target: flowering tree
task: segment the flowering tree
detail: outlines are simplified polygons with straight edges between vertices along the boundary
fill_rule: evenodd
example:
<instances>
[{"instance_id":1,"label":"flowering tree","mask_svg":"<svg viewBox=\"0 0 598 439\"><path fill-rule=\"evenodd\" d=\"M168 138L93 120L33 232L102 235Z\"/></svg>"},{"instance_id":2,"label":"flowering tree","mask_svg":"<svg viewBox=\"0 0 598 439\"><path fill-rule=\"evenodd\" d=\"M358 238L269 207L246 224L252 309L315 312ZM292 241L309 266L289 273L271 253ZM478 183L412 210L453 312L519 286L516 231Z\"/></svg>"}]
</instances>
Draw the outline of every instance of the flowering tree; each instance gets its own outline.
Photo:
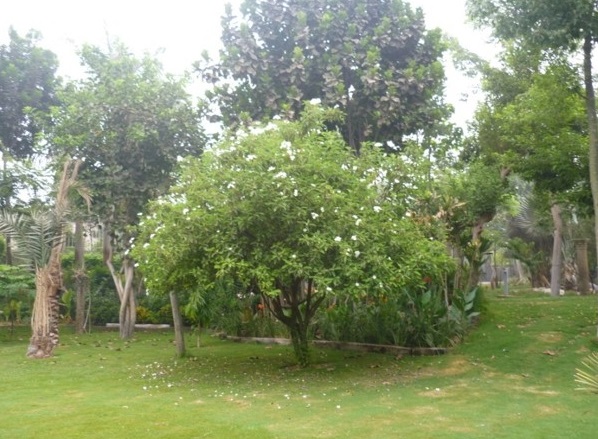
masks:
<instances>
[{"instance_id":1,"label":"flowering tree","mask_svg":"<svg viewBox=\"0 0 598 439\"><path fill-rule=\"evenodd\" d=\"M272 314L289 328L298 362L302 365L308 364L308 327L319 305L329 295L381 296L406 288L422 288L424 276L440 277L449 264L442 244L424 235L406 214L410 194L404 183L409 174L399 157L387 157L376 147L364 147L360 158L356 158L339 133L323 130L325 119L336 115L317 106L310 106L298 122L274 122L228 138L198 159L191 159L185 163L179 184L169 194L150 204L150 212L141 225L140 237L132 252L146 277L147 287L154 293L166 293L172 290L208 291L219 279L233 280L246 288L233 294L252 292L261 295Z\"/></svg>"}]
</instances>

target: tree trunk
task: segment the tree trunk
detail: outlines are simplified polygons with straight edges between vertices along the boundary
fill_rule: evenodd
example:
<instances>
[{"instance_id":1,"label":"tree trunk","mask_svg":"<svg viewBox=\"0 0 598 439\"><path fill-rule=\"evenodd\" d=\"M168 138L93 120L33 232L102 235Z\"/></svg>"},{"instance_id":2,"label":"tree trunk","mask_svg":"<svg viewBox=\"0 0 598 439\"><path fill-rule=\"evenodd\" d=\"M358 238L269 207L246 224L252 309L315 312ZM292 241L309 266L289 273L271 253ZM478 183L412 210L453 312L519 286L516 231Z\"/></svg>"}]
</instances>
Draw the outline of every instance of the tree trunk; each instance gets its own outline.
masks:
<instances>
[{"instance_id":1,"label":"tree trunk","mask_svg":"<svg viewBox=\"0 0 598 439\"><path fill-rule=\"evenodd\" d=\"M33 307L31 320L32 334L26 355L31 358L44 358L52 356L53 352L59 341L59 296L63 289L61 257L64 243L62 221L68 205L68 192L76 180L80 162L74 162L73 169L69 172L69 168L73 162L69 161L65 163L56 198L55 209L55 216L60 226L56 232L55 241L51 249L47 266L36 268L36 295Z\"/></svg>"},{"instance_id":2,"label":"tree trunk","mask_svg":"<svg viewBox=\"0 0 598 439\"><path fill-rule=\"evenodd\" d=\"M83 223L81 220L77 220L75 224L75 232L74 236L75 242L75 276L74 274L76 290L76 312L75 325L76 333L81 335L85 330L85 302L89 289L89 280L85 268L85 249L83 231Z\"/></svg>"},{"instance_id":3,"label":"tree trunk","mask_svg":"<svg viewBox=\"0 0 598 439\"><path fill-rule=\"evenodd\" d=\"M58 259L46 266L36 270L36 295L33 307L31 320L32 334L27 351L28 358L44 358L51 357L55 348L59 341L59 330L58 326L59 318L59 294L62 289L62 285L60 261L60 250L58 250Z\"/></svg>"},{"instance_id":4,"label":"tree trunk","mask_svg":"<svg viewBox=\"0 0 598 439\"><path fill-rule=\"evenodd\" d=\"M480 250L482 234L485 226L495 215L487 215L479 218L472 228L472 240L471 242L474 247L470 262L468 280L466 286L466 291L470 291L477 287L479 283L481 264L483 257Z\"/></svg>"},{"instance_id":5,"label":"tree trunk","mask_svg":"<svg viewBox=\"0 0 598 439\"><path fill-rule=\"evenodd\" d=\"M587 252L587 240L583 239L574 240L576 255L577 277L577 284L578 292L582 295L587 295L589 292L590 283L589 268Z\"/></svg>"},{"instance_id":6,"label":"tree trunk","mask_svg":"<svg viewBox=\"0 0 598 439\"><path fill-rule=\"evenodd\" d=\"M551 206L551 212L554 226L553 241L553 247L551 269L551 279L550 283L551 293L552 296L559 296L560 294L562 263L562 236L563 224L561 216L561 207L556 203Z\"/></svg>"},{"instance_id":7,"label":"tree trunk","mask_svg":"<svg viewBox=\"0 0 598 439\"><path fill-rule=\"evenodd\" d=\"M181 314L179 306L178 298L175 292L171 290L170 295L170 299L172 311L175 334L175 340L177 355L179 357L185 356L186 352L185 344L184 340L183 323Z\"/></svg>"},{"instance_id":8,"label":"tree trunk","mask_svg":"<svg viewBox=\"0 0 598 439\"><path fill-rule=\"evenodd\" d=\"M277 296L273 297L261 294L270 311L275 317L289 329L296 359L301 367L306 367L309 363L309 351L308 336L309 328L312 318L326 296L323 294L316 294L312 280L305 281L301 279L294 279L291 285L285 285L281 284L277 285L282 293Z\"/></svg>"},{"instance_id":9,"label":"tree trunk","mask_svg":"<svg viewBox=\"0 0 598 439\"><path fill-rule=\"evenodd\" d=\"M120 300L119 319L120 337L125 340L131 338L134 332L136 317L136 306L133 286L134 274L134 268L131 260L125 256L122 262L121 273L117 272L113 264L112 244L109 232L109 226L105 223L104 228L103 251L104 249L104 261L108 268L112 277Z\"/></svg>"},{"instance_id":10,"label":"tree trunk","mask_svg":"<svg viewBox=\"0 0 598 439\"><path fill-rule=\"evenodd\" d=\"M309 355L308 334L308 325L298 325L295 327L290 328L291 335L291 339L296 359L301 367L305 367L309 365L310 359Z\"/></svg>"},{"instance_id":11,"label":"tree trunk","mask_svg":"<svg viewBox=\"0 0 598 439\"><path fill-rule=\"evenodd\" d=\"M583 49L584 55L584 61L583 65L584 75L584 81L586 93L586 111L588 120L589 142L589 165L591 189L593 201L596 243L596 253L598 256L598 119L596 113L595 93L594 89L592 73L592 58L593 44L591 32L590 30L585 37ZM595 272L598 277L598 265Z\"/></svg>"},{"instance_id":12,"label":"tree trunk","mask_svg":"<svg viewBox=\"0 0 598 439\"><path fill-rule=\"evenodd\" d=\"M12 241L11 236L7 235L5 237L5 261L6 265L13 265L12 248ZM3 147L2 149L3 171L3 178L4 184L7 184L8 174L7 168L7 164L8 158L7 153ZM6 210L10 212L11 206L11 196L9 192L4 200L4 205ZM0 146L3 146L1 140L0 142Z\"/></svg>"}]
</instances>

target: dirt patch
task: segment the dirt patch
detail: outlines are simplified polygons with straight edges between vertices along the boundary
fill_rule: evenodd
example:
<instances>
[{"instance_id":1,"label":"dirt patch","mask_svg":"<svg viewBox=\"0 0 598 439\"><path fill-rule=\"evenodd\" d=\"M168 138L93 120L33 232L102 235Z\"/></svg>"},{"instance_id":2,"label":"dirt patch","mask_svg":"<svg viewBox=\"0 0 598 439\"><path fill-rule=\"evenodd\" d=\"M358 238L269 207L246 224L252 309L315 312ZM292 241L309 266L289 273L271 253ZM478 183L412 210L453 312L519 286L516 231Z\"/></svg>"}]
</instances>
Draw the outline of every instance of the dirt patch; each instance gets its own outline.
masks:
<instances>
[{"instance_id":1,"label":"dirt patch","mask_svg":"<svg viewBox=\"0 0 598 439\"><path fill-rule=\"evenodd\" d=\"M560 333L556 332L544 332L546 333L539 334L537 337L538 340L542 342L549 343L556 343L562 341L563 337L564 336Z\"/></svg>"},{"instance_id":2,"label":"dirt patch","mask_svg":"<svg viewBox=\"0 0 598 439\"><path fill-rule=\"evenodd\" d=\"M426 416L438 413L438 409L434 407L428 406L418 406L408 410L401 410L401 413L404 413L416 416Z\"/></svg>"},{"instance_id":3,"label":"dirt patch","mask_svg":"<svg viewBox=\"0 0 598 439\"><path fill-rule=\"evenodd\" d=\"M451 376L460 375L469 371L472 367L470 362L464 358L454 358L452 361L440 370L440 376Z\"/></svg>"},{"instance_id":4,"label":"dirt patch","mask_svg":"<svg viewBox=\"0 0 598 439\"><path fill-rule=\"evenodd\" d=\"M536 395L543 396L547 396L551 397L558 396L559 392L551 390L545 390L532 387L516 386L518 387L513 387L514 392L515 391L529 393Z\"/></svg>"},{"instance_id":5,"label":"dirt patch","mask_svg":"<svg viewBox=\"0 0 598 439\"><path fill-rule=\"evenodd\" d=\"M552 406L540 405L542 406L536 406L535 409L540 415L553 415L557 414L561 412L562 411L557 408Z\"/></svg>"}]
</instances>

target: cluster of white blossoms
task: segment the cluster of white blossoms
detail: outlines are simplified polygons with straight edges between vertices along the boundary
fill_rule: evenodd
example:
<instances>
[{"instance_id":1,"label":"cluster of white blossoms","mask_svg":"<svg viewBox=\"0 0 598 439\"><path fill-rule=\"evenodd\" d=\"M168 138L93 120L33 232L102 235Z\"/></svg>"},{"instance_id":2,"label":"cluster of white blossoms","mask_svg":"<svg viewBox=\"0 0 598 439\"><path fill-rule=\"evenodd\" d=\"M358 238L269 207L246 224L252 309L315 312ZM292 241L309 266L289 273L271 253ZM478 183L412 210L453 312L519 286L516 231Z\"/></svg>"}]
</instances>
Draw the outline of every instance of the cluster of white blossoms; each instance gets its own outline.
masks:
<instances>
[{"instance_id":1,"label":"cluster of white blossoms","mask_svg":"<svg viewBox=\"0 0 598 439\"><path fill-rule=\"evenodd\" d=\"M296 156L295 152L290 141L283 141L280 146L282 150L286 151L290 160L293 161L295 160Z\"/></svg>"}]
</instances>

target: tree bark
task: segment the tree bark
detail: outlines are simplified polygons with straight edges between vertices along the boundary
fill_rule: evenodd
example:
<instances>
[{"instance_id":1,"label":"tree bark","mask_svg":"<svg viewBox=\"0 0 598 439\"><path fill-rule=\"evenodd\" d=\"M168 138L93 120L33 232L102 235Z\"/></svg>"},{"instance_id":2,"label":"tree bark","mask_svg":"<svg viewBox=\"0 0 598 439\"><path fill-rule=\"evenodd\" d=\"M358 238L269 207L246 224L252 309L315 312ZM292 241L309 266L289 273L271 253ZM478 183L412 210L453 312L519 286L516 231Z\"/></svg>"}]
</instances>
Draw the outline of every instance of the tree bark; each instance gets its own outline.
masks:
<instances>
[{"instance_id":1,"label":"tree bark","mask_svg":"<svg viewBox=\"0 0 598 439\"><path fill-rule=\"evenodd\" d=\"M185 356L186 352L185 344L184 340L183 323L179 305L178 298L175 292L171 291L169 295L171 304L173 319L175 334L175 340L177 355L179 357Z\"/></svg>"},{"instance_id":2,"label":"tree bark","mask_svg":"<svg viewBox=\"0 0 598 439\"><path fill-rule=\"evenodd\" d=\"M113 253L111 240L109 232L109 227L106 223L104 226L104 237L103 241L104 249L104 261L108 268L112 277L120 300L119 319L120 337L125 340L131 338L134 332L134 328L136 319L136 307L135 296L133 291L134 269L132 262L129 258L125 256L122 262L121 273L117 272L113 263Z\"/></svg>"},{"instance_id":3,"label":"tree bark","mask_svg":"<svg viewBox=\"0 0 598 439\"><path fill-rule=\"evenodd\" d=\"M584 74L584 80L586 95L586 111L588 120L589 142L589 164L591 189L593 201L594 217L594 225L596 240L596 253L598 256L598 118L596 114L596 106L592 72L592 60L593 44L591 30L589 30L585 36L583 48L584 56L583 68ZM598 265L596 268L596 276L598 276Z\"/></svg>"},{"instance_id":4,"label":"tree bark","mask_svg":"<svg viewBox=\"0 0 598 439\"><path fill-rule=\"evenodd\" d=\"M576 253L577 277L577 286L578 290L581 295L587 295L589 292L590 282L589 267L588 263L587 246L587 240L583 239L574 240Z\"/></svg>"},{"instance_id":5,"label":"tree bark","mask_svg":"<svg viewBox=\"0 0 598 439\"><path fill-rule=\"evenodd\" d=\"M75 162L71 171L69 169L73 162L68 161L64 166L63 172L56 196L56 201L54 210L56 219L60 225L56 233L55 238L47 265L36 269L36 295L31 317L32 336L27 351L27 356L31 358L44 358L52 356L53 352L59 341L59 296L63 289L61 257L64 242L62 221L68 205L68 192L77 177L80 162Z\"/></svg>"},{"instance_id":6,"label":"tree bark","mask_svg":"<svg viewBox=\"0 0 598 439\"><path fill-rule=\"evenodd\" d=\"M59 294L62 289L62 285L60 261L60 250L58 250L58 263L56 259L47 266L36 269L36 295L32 312L31 323L32 333L26 355L30 358L44 358L51 357L55 348L58 344L59 340Z\"/></svg>"},{"instance_id":7,"label":"tree bark","mask_svg":"<svg viewBox=\"0 0 598 439\"><path fill-rule=\"evenodd\" d=\"M326 296L323 294L316 294L314 287L313 281L309 280L305 281L301 279L294 279L291 285L277 285L282 292L277 296L273 297L262 294L263 299L274 316L289 329L296 359L301 367L305 367L310 363L308 337L309 328L312 318Z\"/></svg>"},{"instance_id":8,"label":"tree bark","mask_svg":"<svg viewBox=\"0 0 598 439\"><path fill-rule=\"evenodd\" d=\"M563 224L561 216L561 207L556 203L551 206L551 212L554 226L553 239L553 247L551 267L551 279L550 283L551 293L552 296L559 296L560 294L561 277L562 267L562 238Z\"/></svg>"},{"instance_id":9,"label":"tree bark","mask_svg":"<svg viewBox=\"0 0 598 439\"><path fill-rule=\"evenodd\" d=\"M89 289L89 280L85 268L85 249L83 231L84 226L82 220L77 220L75 224L75 232L74 236L75 240L75 273L76 297L76 306L75 329L77 334L82 334L85 330L85 302Z\"/></svg>"}]
</instances>

